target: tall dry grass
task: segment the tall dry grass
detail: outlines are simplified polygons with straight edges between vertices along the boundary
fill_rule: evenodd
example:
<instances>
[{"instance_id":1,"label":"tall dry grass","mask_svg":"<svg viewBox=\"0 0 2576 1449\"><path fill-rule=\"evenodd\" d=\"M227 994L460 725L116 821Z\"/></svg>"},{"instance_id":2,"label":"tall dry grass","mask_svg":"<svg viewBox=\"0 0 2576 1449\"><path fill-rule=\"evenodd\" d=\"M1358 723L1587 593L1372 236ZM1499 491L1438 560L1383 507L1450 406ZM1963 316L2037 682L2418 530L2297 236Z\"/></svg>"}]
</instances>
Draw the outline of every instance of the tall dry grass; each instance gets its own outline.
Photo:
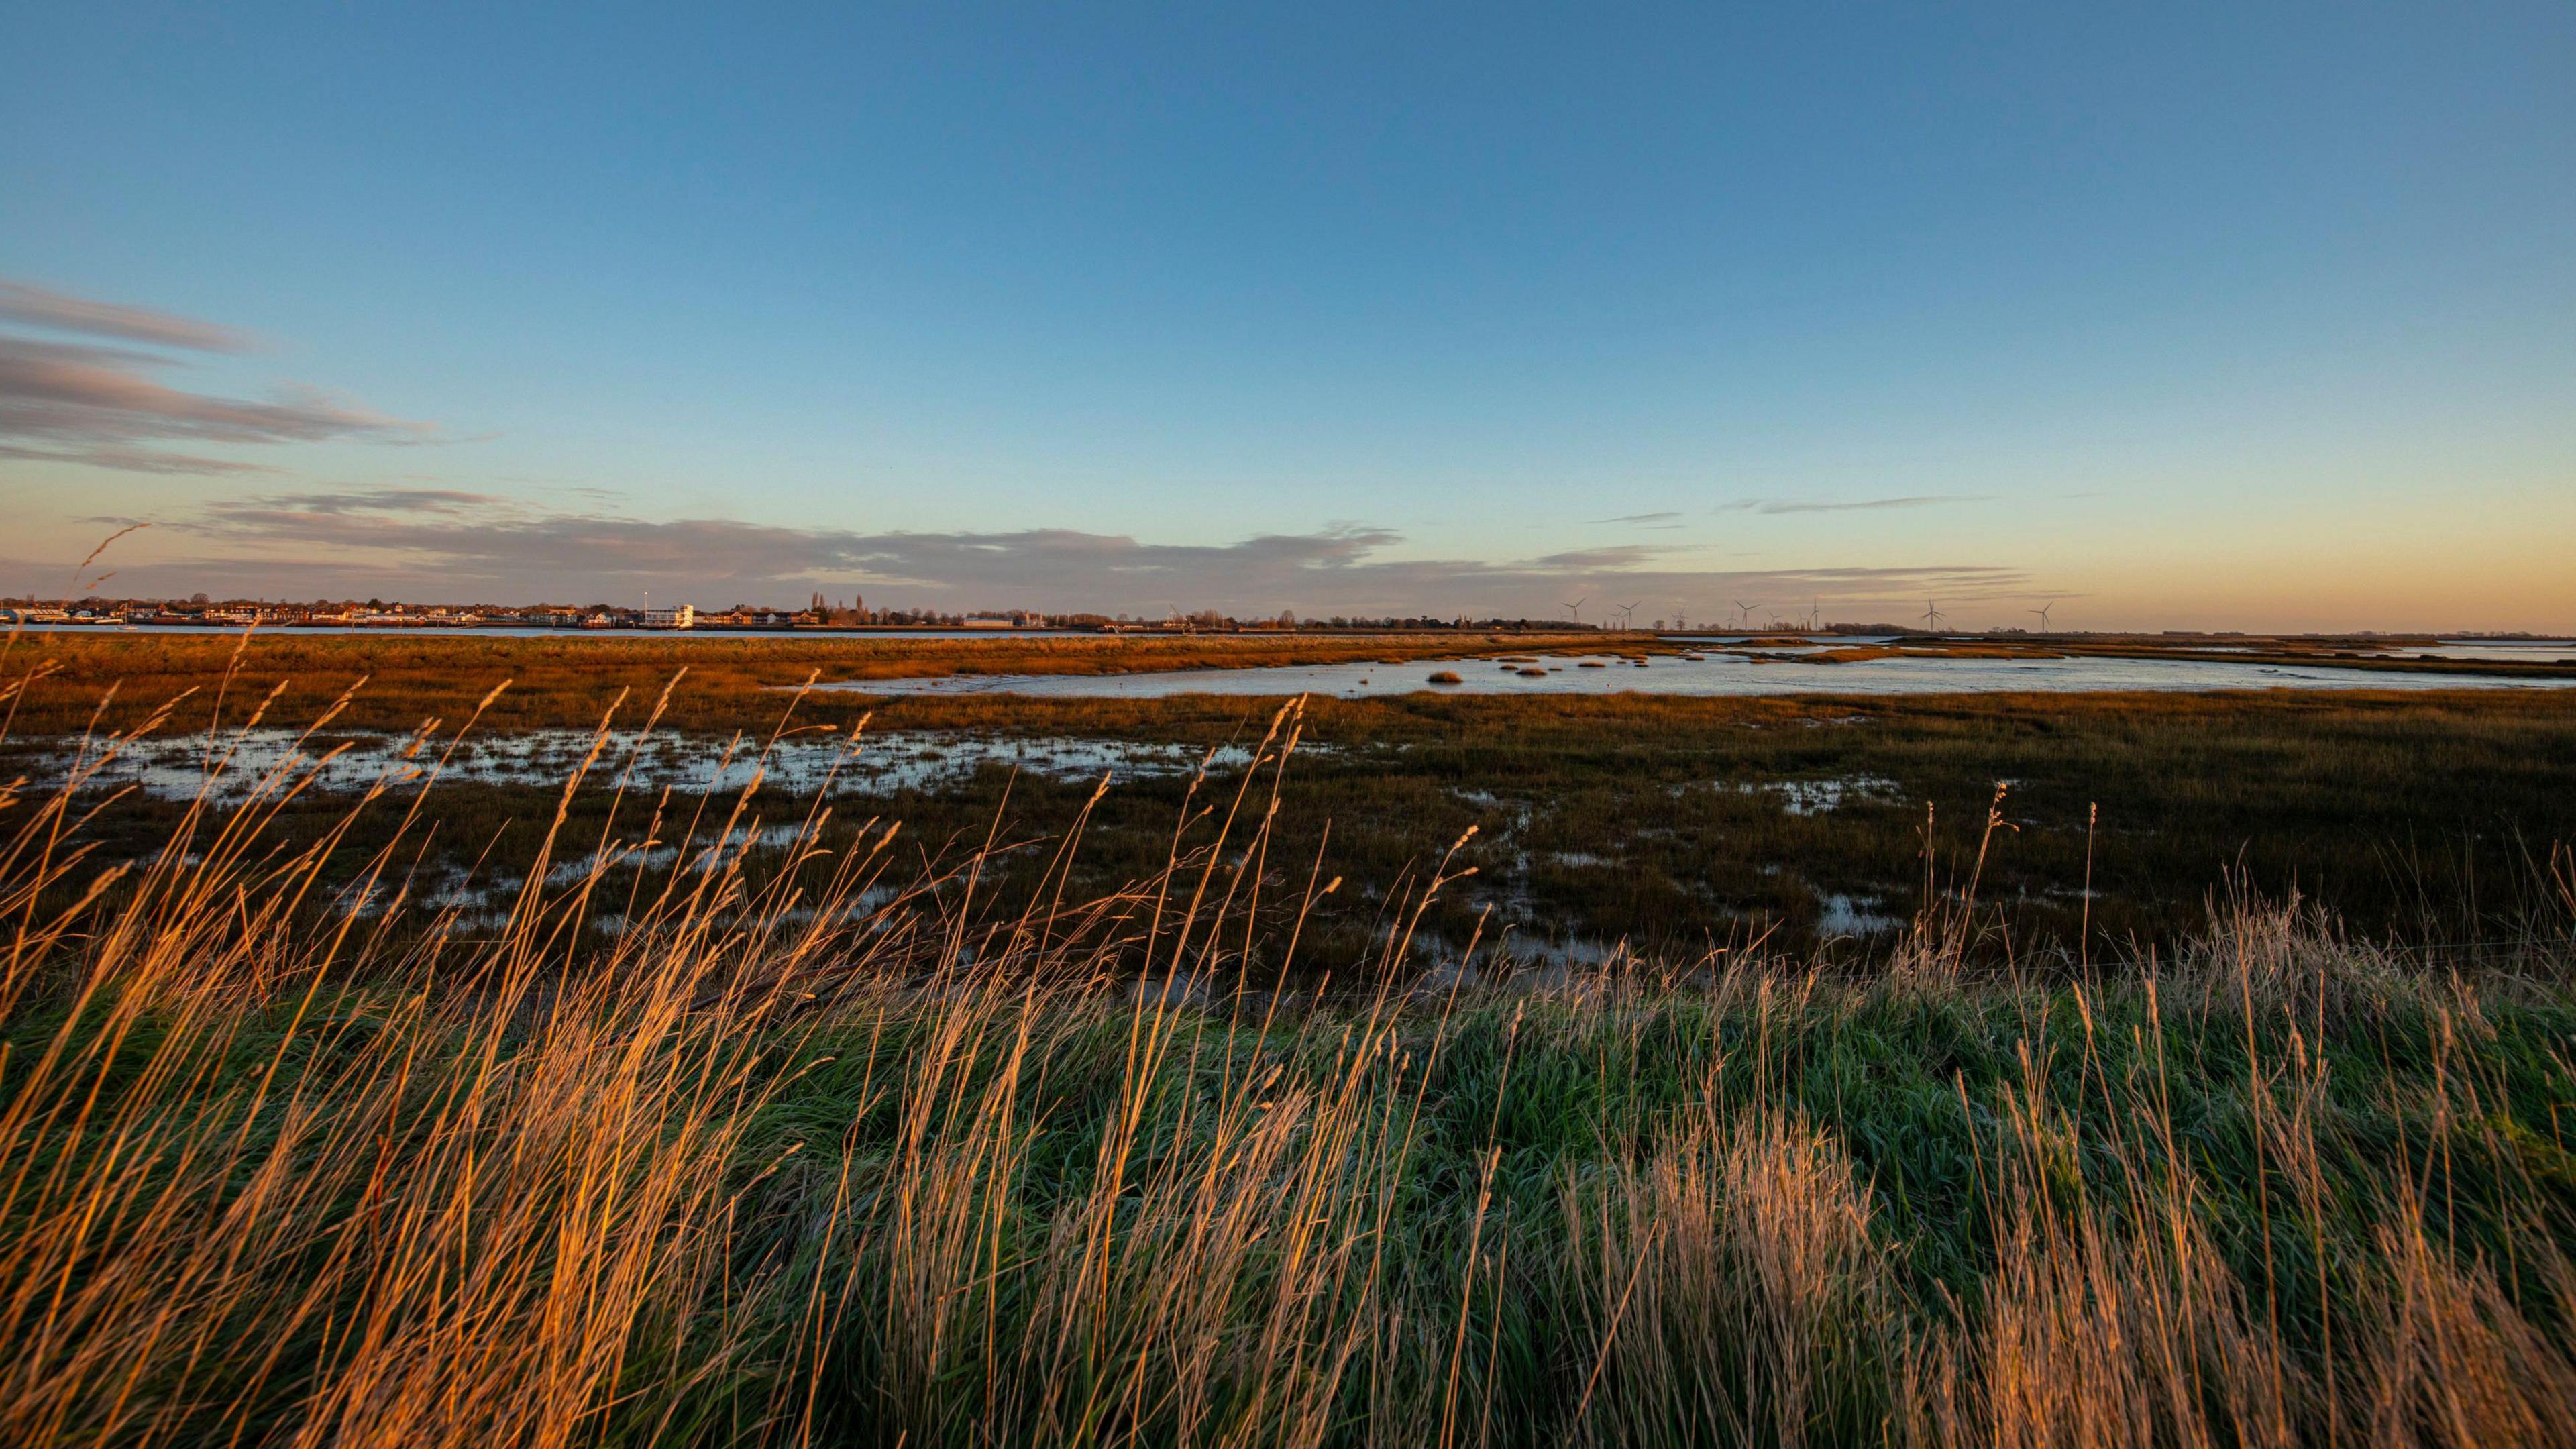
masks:
<instances>
[{"instance_id":1,"label":"tall dry grass","mask_svg":"<svg viewBox=\"0 0 2576 1449\"><path fill-rule=\"evenodd\" d=\"M1728 1127L1694 1120L1639 1168L1614 1174L1596 1191L1569 1194L1569 1242L1590 1247L1571 1262L1599 1349L1574 1421L1588 1438L1611 1443L1801 1443L1875 1435L1889 1403L1884 1371L1903 1346L1888 1339L1894 1298L1866 1199L1848 1161L1832 1138L1788 1114L1761 1110Z\"/></svg>"},{"instance_id":2,"label":"tall dry grass","mask_svg":"<svg viewBox=\"0 0 2576 1449\"><path fill-rule=\"evenodd\" d=\"M1365 959L1295 963L1306 910L1335 887L1322 861L1269 858L1301 718L1277 715L1246 771L1192 788L1161 873L1101 898L1065 898L1080 831L1037 845L996 832L960 860L897 880L894 826L798 806L786 848L765 854L760 785L715 806L623 801L596 839L561 839L577 791L619 792L628 739L603 727L495 930L413 904L405 880L431 843L407 831L353 859L342 833L279 830L310 762L283 763L236 804L196 809L148 860L102 861L81 835L118 736L96 736L66 778L1 790L0 1299L0 1440L46 1444L1107 1443L2467 1444L2576 1442L2569 1158L2536 1127L2570 1099L2567 1004L2547 985L2425 976L2299 912L2240 900L2195 949L2052 990L1963 978L1957 919L1932 913L1893 970L1827 975L1775 960L1597 978L1516 996L1415 973L1412 931L1457 876L1455 847L1390 908ZM414 812L460 732L434 722L358 809ZM995 861L1036 851L1048 881L1011 917L987 908ZM2001 1021L2012 1061L1970 1083L1965 1023ZM2355 1088L2353 1042L2377 1034L2385 1079Z\"/></svg>"}]
</instances>

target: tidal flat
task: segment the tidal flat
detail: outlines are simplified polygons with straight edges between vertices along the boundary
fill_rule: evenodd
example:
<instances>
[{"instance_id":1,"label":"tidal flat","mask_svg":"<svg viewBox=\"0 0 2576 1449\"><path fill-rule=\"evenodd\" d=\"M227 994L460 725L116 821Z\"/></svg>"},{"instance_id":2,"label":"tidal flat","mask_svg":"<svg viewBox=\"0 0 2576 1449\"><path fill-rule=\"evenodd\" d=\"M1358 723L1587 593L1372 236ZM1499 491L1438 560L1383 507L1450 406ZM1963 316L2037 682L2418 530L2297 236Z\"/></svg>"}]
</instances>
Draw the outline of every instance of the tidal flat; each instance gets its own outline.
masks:
<instances>
[{"instance_id":1,"label":"tidal flat","mask_svg":"<svg viewBox=\"0 0 2576 1449\"><path fill-rule=\"evenodd\" d=\"M1276 839L1292 852L1321 853L1354 884L1318 910L1317 931L1361 934L1433 849L1471 829L1472 882L1444 896L1426 939L1506 938L1530 956L1741 949L1748 942L1830 951L1892 937L1975 856L1995 949L2008 954L2117 942L2149 950L2201 929L2215 899L2239 890L2309 900L2387 938L2505 949L2547 901L2549 850L2576 836L2576 694L2554 687L2464 690L2419 673L2386 688L1737 696L1619 690L1475 694L1437 689L1304 699ZM279 829L333 829L353 791L413 788L437 766L417 813L439 827L424 870L521 874L553 809L593 825L620 799L668 793L671 810L718 810L758 774L753 810L774 819L819 800L842 813L900 815L925 870L983 838L1045 838L1084 821L1079 882L1103 891L1155 869L1183 799L1236 778L1277 700L1221 692L1270 668L1386 669L1386 665L1269 665L1271 640L1245 654L1208 640L1078 641L1086 668L1136 664L1145 674L1069 674L1078 685L1152 676L1180 650L1247 666L1191 671L1201 690L1130 697L937 690L885 695L800 687L828 661L756 639L689 640L658 675L644 641L327 638L216 640L84 640L68 661L20 645L28 676L0 768L38 780L128 733L87 789L98 848L134 857L165 836L219 760L227 800L286 767L299 783L279 808ZM873 640L921 669L973 668L1064 641ZM1588 653L1526 640L1509 658L1571 679ZM991 863L984 886L1009 898L1035 877L1015 854ZM1658 657L1580 676L1665 677L1697 665ZM1761 670L1830 686L1863 665ZM1386 639L1325 638L1318 649L1391 648ZM1975 658L1923 667L1989 669Z\"/></svg>"}]
</instances>

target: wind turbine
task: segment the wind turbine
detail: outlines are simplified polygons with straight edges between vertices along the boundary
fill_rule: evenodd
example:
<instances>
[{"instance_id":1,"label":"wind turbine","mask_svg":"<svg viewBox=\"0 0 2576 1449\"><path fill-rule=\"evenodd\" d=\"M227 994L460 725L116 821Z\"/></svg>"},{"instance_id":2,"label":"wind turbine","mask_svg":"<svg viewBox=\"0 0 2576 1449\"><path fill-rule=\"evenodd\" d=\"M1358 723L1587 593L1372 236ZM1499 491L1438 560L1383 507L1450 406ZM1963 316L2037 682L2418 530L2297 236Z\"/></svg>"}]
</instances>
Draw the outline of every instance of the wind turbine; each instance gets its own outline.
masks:
<instances>
[{"instance_id":1,"label":"wind turbine","mask_svg":"<svg viewBox=\"0 0 2576 1449\"><path fill-rule=\"evenodd\" d=\"M1937 601L1927 602L1927 609L1924 618L1926 622L1928 631L1937 629L1940 621L1947 616L1937 609Z\"/></svg>"},{"instance_id":2,"label":"wind turbine","mask_svg":"<svg viewBox=\"0 0 2576 1449\"><path fill-rule=\"evenodd\" d=\"M1584 603L1588 601L1588 595L1573 602L1561 605L1567 609L1575 622L1580 623L1580 610Z\"/></svg>"},{"instance_id":3,"label":"wind turbine","mask_svg":"<svg viewBox=\"0 0 2576 1449\"><path fill-rule=\"evenodd\" d=\"M1760 606L1757 603L1748 603L1744 601L1735 601L1740 614L1740 627L1750 630L1750 609Z\"/></svg>"},{"instance_id":4,"label":"wind turbine","mask_svg":"<svg viewBox=\"0 0 2576 1449\"><path fill-rule=\"evenodd\" d=\"M2048 633L2050 628L2049 616L2055 600L2051 600L2037 608L2025 611L2035 615L2040 619L2041 633Z\"/></svg>"},{"instance_id":5,"label":"wind turbine","mask_svg":"<svg viewBox=\"0 0 2576 1449\"><path fill-rule=\"evenodd\" d=\"M1643 601L1639 601L1619 606L1622 617L1622 630L1633 629L1633 616L1635 609L1639 607Z\"/></svg>"}]
</instances>

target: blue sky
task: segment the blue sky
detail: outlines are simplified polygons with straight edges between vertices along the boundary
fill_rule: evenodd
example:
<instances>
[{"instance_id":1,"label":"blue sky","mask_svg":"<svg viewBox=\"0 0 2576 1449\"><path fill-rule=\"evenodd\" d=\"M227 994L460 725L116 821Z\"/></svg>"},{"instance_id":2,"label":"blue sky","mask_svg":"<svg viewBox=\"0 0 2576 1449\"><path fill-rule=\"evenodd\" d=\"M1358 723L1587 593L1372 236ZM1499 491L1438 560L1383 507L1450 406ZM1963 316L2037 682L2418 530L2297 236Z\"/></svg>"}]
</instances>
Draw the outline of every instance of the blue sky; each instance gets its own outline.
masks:
<instances>
[{"instance_id":1,"label":"blue sky","mask_svg":"<svg viewBox=\"0 0 2576 1449\"><path fill-rule=\"evenodd\" d=\"M106 4L0 10L0 283L0 486L24 524L0 550L0 587L50 592L114 520L151 520L111 556L127 587L415 597L801 599L814 588L892 603L1542 612L1587 591L1706 618L1744 597L1886 618L1939 592L1959 623L2001 623L2059 596L2058 621L2142 627L2576 627L2576 217L2576 9L2562 3L2465 7L811 7L146 7ZM159 332L90 303L218 330Z\"/></svg>"}]
</instances>

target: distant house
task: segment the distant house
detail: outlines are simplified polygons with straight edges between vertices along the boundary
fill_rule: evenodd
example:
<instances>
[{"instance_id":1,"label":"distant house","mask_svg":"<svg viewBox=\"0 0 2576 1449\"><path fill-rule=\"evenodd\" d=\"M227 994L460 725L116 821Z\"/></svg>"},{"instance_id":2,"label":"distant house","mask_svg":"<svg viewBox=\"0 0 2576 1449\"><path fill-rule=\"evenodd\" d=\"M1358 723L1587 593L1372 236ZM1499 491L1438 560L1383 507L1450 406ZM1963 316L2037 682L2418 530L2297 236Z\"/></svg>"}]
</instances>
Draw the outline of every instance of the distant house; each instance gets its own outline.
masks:
<instances>
[{"instance_id":1,"label":"distant house","mask_svg":"<svg viewBox=\"0 0 2576 1449\"><path fill-rule=\"evenodd\" d=\"M693 606L684 604L669 608L654 608L643 611L642 618L643 627L657 629L689 629L694 627L696 616Z\"/></svg>"}]
</instances>

